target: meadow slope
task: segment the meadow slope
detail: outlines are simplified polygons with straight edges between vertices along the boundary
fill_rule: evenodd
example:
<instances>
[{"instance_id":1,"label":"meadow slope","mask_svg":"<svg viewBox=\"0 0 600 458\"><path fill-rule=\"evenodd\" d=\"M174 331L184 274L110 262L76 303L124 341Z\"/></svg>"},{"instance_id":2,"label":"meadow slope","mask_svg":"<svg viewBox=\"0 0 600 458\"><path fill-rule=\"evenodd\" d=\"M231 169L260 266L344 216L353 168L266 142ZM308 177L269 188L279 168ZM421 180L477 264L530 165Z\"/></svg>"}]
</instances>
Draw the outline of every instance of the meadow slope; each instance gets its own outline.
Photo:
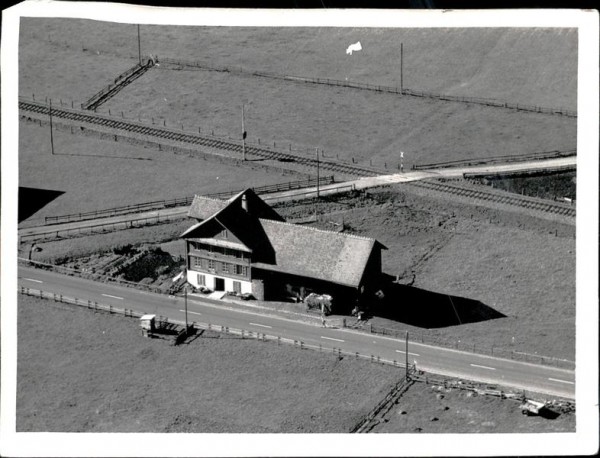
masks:
<instances>
[{"instance_id":1,"label":"meadow slope","mask_svg":"<svg viewBox=\"0 0 600 458\"><path fill-rule=\"evenodd\" d=\"M577 73L577 31L573 29L516 28L400 29L374 29L319 27L182 27L141 25L142 53L193 60L216 66L241 66L248 69L303 76L315 76L400 87L400 43L404 44L404 86L411 89L459 95L495 98L521 103L576 109ZM84 20L23 18L22 42L34 41L37 48L55 54L59 48L68 48L79 53L118 59L129 59L134 64L137 59L137 27L133 25ZM348 57L345 51L348 45L360 40L363 50ZM59 60L38 66L39 70L49 70L48 66L62 67L65 63Z\"/></svg>"}]
</instances>

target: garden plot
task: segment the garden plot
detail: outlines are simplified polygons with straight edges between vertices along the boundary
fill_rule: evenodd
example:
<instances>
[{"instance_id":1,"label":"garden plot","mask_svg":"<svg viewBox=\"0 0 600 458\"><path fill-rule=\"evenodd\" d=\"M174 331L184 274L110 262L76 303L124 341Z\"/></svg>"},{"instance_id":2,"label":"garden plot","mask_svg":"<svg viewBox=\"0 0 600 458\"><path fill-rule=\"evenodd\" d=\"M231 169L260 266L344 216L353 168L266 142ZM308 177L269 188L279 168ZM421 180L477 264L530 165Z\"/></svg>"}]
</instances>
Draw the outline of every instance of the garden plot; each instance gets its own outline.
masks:
<instances>
[{"instance_id":1,"label":"garden plot","mask_svg":"<svg viewBox=\"0 0 600 458\"><path fill-rule=\"evenodd\" d=\"M100 253L74 258L67 256L56 260L56 264L83 272L84 277L88 275L92 278L101 279L107 277L148 286L153 286L163 291L170 291L175 284L174 279L184 270L185 260L183 256L174 256L164 251L158 246L150 244L124 245L116 247L110 252Z\"/></svg>"}]
</instances>

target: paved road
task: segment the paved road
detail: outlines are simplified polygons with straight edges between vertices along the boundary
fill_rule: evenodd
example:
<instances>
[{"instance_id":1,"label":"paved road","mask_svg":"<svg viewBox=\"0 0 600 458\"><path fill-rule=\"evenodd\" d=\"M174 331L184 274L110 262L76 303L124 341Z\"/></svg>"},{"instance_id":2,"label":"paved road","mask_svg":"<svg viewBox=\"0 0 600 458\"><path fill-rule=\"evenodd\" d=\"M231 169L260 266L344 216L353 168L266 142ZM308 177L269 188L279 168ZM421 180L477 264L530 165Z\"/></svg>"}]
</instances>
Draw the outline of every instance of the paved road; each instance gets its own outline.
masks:
<instances>
[{"instance_id":1,"label":"paved road","mask_svg":"<svg viewBox=\"0 0 600 458\"><path fill-rule=\"evenodd\" d=\"M480 355L417 343L409 342L408 354L410 364L416 362L417 368L432 373L452 376L550 395L575 399L575 375L573 371ZM338 329L326 328L284 318L260 314L253 311L242 311L229 308L217 302L188 298L188 320L239 328L301 341L308 345L321 346L325 349L339 348L345 351L377 356L387 360L404 362L407 350L403 340L371 335L348 329ZM166 316L176 320L184 321L184 303L182 298L155 294L116 285L106 284L27 267L19 266L18 271L18 285L123 308Z\"/></svg>"},{"instance_id":2,"label":"paved road","mask_svg":"<svg viewBox=\"0 0 600 458\"><path fill-rule=\"evenodd\" d=\"M495 173L525 171L535 169L550 169L576 165L576 156L570 157L505 164L501 164L416 171L363 178L351 181L320 186L320 195L331 195L347 191L351 188L360 189L433 178L448 178L461 177L465 173ZM27 241L59 233L86 231L95 228L108 230L116 228L123 228L130 223L142 225L146 222L154 222L167 219L172 220L186 217L188 207L177 207L166 209L125 215L52 225L45 225L19 229L20 240ZM315 197L317 192L316 187L312 187L269 194L262 197L268 202L273 203L296 199L300 197L307 198Z\"/></svg>"}]
</instances>

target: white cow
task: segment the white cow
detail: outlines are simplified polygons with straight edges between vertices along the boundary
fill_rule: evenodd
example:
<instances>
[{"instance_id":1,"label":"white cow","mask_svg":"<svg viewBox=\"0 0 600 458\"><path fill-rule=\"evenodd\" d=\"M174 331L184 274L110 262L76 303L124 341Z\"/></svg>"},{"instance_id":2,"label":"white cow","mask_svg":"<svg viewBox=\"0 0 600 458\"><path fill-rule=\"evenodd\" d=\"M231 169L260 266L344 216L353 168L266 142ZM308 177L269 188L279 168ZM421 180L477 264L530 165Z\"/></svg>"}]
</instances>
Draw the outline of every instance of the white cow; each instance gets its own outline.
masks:
<instances>
[{"instance_id":1,"label":"white cow","mask_svg":"<svg viewBox=\"0 0 600 458\"><path fill-rule=\"evenodd\" d=\"M362 47L360 41L356 42L358 43L351 44L347 49L346 52L348 55L352 55L353 51L361 51L362 49Z\"/></svg>"}]
</instances>

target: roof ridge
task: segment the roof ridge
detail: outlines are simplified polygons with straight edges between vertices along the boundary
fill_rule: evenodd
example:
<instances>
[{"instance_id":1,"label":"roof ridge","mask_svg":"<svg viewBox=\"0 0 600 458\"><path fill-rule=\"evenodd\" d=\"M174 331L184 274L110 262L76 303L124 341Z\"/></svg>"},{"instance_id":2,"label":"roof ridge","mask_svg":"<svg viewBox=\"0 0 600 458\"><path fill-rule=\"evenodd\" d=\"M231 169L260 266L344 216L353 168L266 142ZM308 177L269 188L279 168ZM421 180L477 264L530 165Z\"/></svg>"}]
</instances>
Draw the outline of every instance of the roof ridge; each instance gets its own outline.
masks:
<instances>
[{"instance_id":1,"label":"roof ridge","mask_svg":"<svg viewBox=\"0 0 600 458\"><path fill-rule=\"evenodd\" d=\"M297 224L284 221L278 221L260 218L258 219L261 221L267 221L273 223L291 226L296 227L300 227L307 230L311 230L317 232L329 233L344 237L354 238L356 239L368 241L375 241L375 239L368 237L360 236L352 234L343 233L331 230L321 229L308 226L301 226Z\"/></svg>"}]
</instances>

